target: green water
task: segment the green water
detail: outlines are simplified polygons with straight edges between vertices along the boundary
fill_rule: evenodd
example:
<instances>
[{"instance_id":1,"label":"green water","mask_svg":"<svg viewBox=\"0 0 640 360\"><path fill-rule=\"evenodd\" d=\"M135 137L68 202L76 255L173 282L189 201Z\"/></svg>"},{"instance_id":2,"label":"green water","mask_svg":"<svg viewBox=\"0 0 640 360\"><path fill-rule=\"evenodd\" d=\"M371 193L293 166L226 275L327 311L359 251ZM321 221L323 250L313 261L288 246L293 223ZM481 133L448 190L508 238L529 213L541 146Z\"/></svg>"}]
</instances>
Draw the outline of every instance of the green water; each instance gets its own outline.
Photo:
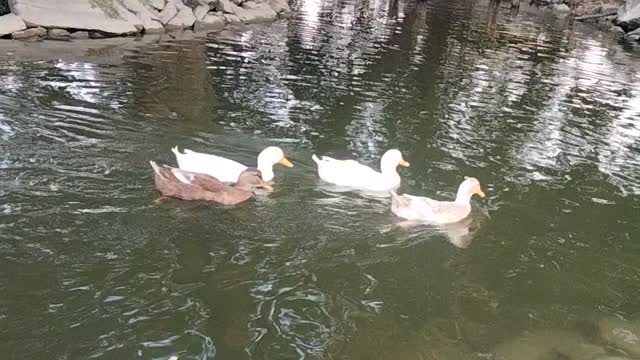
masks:
<instances>
[{"instance_id":1,"label":"green water","mask_svg":"<svg viewBox=\"0 0 640 360\"><path fill-rule=\"evenodd\" d=\"M623 349L602 339L597 323L613 316L632 321L639 309L640 126L640 56L603 32L523 6L516 15L505 4L493 13L485 1L374 2L354 0L320 2L299 0L290 19L263 26L200 37L189 36L0 46L0 125L0 350L4 359L166 359L172 355L187 359L493 359L523 334L545 334L569 344L575 336L612 355ZM317 178L311 154L358 159L375 167L382 153L392 147L401 149L412 167L401 170L403 192L442 199L451 198L465 175L479 178L487 195L465 222L447 228L403 227L390 211L390 201L352 192L336 192ZM173 145L223 155L251 165L262 148L277 144L297 166L276 168L275 191L233 208L195 202L170 201L157 204L148 159L176 164L169 150ZM515 347L513 359L534 359L535 349ZM557 359L578 358L559 354Z\"/></svg>"}]
</instances>

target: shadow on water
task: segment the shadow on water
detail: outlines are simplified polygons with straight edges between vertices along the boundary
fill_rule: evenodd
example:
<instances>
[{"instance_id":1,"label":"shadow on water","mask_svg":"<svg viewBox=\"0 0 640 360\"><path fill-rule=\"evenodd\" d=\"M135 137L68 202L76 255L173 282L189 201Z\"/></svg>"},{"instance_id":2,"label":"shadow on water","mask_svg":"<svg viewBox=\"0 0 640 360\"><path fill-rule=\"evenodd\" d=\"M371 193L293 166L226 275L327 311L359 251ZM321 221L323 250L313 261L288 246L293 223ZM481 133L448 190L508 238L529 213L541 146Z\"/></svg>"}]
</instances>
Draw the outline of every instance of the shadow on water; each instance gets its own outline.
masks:
<instances>
[{"instance_id":1,"label":"shadow on water","mask_svg":"<svg viewBox=\"0 0 640 360\"><path fill-rule=\"evenodd\" d=\"M563 339L574 345L586 338L594 351L616 351L620 345L587 333L603 317L631 318L637 313L638 197L640 193L640 103L638 54L627 52L607 35L523 5L515 13L507 3L483 1L297 0L292 18L271 24L204 36L182 35L67 43L0 44L0 183L0 291L0 350L11 358L119 358L266 359L469 359L517 353L526 359L540 353L545 339ZM224 155L251 165L264 146L280 145L296 165L293 169L276 168L275 191L234 208L169 200L157 205L148 159L174 163L169 150L173 145ZM358 159L375 167L382 153L392 147L401 148L412 168L402 170L402 192L450 200L465 175L479 178L488 196L463 223L440 227L402 223L391 214L388 199L351 191L337 192L318 180L311 153ZM518 334L532 333L534 346L523 349ZM574 351L555 355L576 358Z\"/></svg>"}]
</instances>

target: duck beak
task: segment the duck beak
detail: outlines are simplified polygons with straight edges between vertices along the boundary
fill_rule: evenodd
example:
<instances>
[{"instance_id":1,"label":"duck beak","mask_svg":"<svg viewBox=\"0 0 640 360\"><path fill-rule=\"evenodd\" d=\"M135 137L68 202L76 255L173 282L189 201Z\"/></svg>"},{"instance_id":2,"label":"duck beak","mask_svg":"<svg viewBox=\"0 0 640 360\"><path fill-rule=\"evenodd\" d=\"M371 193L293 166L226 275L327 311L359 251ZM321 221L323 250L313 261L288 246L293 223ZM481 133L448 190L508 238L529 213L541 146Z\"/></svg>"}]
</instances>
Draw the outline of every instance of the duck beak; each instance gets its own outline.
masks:
<instances>
[{"instance_id":1,"label":"duck beak","mask_svg":"<svg viewBox=\"0 0 640 360\"><path fill-rule=\"evenodd\" d=\"M410 165L410 163L403 159L401 159L399 163L399 165L400 165L404 167L409 167Z\"/></svg>"},{"instance_id":2,"label":"duck beak","mask_svg":"<svg viewBox=\"0 0 640 360\"><path fill-rule=\"evenodd\" d=\"M269 191L273 191L273 187L267 183L263 181L262 180L259 184L259 186Z\"/></svg>"},{"instance_id":3,"label":"duck beak","mask_svg":"<svg viewBox=\"0 0 640 360\"><path fill-rule=\"evenodd\" d=\"M284 157L278 161L278 163L290 168L294 166L286 157Z\"/></svg>"},{"instance_id":4,"label":"duck beak","mask_svg":"<svg viewBox=\"0 0 640 360\"><path fill-rule=\"evenodd\" d=\"M485 193L479 188L478 187L477 193L481 198L485 198Z\"/></svg>"}]
</instances>

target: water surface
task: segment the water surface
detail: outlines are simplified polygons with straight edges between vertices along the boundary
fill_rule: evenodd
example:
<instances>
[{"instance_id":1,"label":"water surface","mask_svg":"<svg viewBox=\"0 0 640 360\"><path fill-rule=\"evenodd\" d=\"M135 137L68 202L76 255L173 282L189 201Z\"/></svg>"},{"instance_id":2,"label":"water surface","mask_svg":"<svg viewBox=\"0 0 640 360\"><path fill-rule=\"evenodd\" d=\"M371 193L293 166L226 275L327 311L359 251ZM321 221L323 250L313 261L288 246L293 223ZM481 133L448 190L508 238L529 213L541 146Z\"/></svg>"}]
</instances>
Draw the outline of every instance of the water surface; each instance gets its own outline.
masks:
<instances>
[{"instance_id":1,"label":"water surface","mask_svg":"<svg viewBox=\"0 0 640 360\"><path fill-rule=\"evenodd\" d=\"M640 57L602 32L525 7L515 14L504 5L493 10L487 1L298 1L293 4L294 16L276 23L197 37L187 35L65 43L4 44L0 60L0 284L0 351L14 359L165 359L174 354L187 359L486 359L520 333L554 331L590 336L589 324L600 317L632 317L638 312L640 171ZM402 192L450 199L465 175L479 178L488 196L465 222L447 228L406 227L391 214L389 200L351 192L335 192L317 179L311 154L356 158L375 166L382 153L392 146L401 149L412 166L402 170ZM275 191L234 208L177 201L157 203L148 159L174 164L170 149L174 145L224 155L251 165L264 146L279 145L297 166L276 168Z\"/></svg>"}]
</instances>

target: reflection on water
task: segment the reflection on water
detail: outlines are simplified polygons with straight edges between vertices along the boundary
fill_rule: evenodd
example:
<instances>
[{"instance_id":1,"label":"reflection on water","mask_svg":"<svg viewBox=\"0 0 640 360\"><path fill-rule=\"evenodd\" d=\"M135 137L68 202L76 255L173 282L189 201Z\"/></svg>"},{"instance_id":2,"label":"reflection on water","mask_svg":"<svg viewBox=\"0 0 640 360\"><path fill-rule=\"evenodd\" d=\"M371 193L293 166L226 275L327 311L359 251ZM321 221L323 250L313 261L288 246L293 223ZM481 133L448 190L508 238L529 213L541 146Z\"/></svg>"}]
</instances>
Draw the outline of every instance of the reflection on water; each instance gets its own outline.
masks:
<instances>
[{"instance_id":1,"label":"reflection on water","mask_svg":"<svg viewBox=\"0 0 640 360\"><path fill-rule=\"evenodd\" d=\"M602 34L522 5L516 14L506 4L484 1L338 1L298 0L290 20L197 38L187 35L66 43L0 44L0 148L0 231L1 349L16 358L103 358L280 359L456 359L489 358L495 353L539 354L541 349L524 350L513 337L530 331L540 338L557 333L577 344L602 315L630 318L637 310L638 199L640 193L639 58ZM292 169L276 168L275 191L233 208L175 201L156 203L148 159L174 163L169 149L175 144L252 163L264 146L280 145L297 166ZM392 216L388 198L328 187L318 180L311 153L357 159L374 167L388 148L400 148L413 166L403 173L402 192L443 199L452 198L463 176L477 176L487 188L488 200L475 204L472 216L459 223L441 227L404 223ZM595 354L617 349L614 343L605 350L594 338Z\"/></svg>"}]
</instances>

